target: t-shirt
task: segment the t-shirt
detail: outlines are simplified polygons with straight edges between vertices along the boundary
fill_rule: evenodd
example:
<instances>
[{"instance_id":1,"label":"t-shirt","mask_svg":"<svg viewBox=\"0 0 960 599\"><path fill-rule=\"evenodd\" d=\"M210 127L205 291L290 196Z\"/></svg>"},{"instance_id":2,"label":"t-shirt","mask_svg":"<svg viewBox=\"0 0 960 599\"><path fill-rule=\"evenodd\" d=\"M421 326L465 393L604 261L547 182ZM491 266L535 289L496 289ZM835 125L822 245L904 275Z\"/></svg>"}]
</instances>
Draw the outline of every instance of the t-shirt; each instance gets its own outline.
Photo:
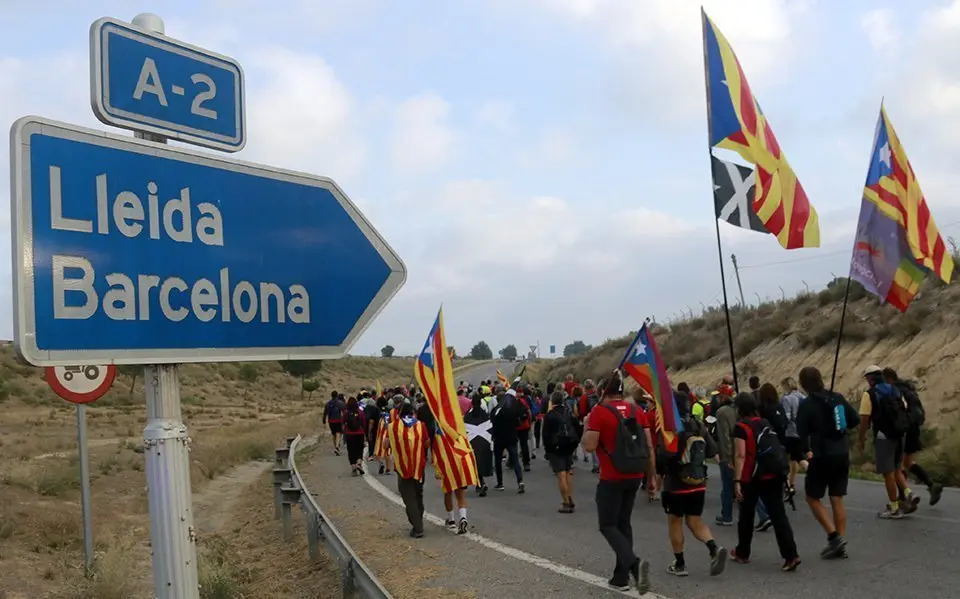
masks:
<instances>
[{"instance_id":1,"label":"t-shirt","mask_svg":"<svg viewBox=\"0 0 960 599\"><path fill-rule=\"evenodd\" d=\"M459 405L463 414L465 414L472 409L472 401L465 396L461 395L458 398Z\"/></svg>"},{"instance_id":2,"label":"t-shirt","mask_svg":"<svg viewBox=\"0 0 960 599\"><path fill-rule=\"evenodd\" d=\"M568 395L572 395L572 390L579 384L574 381L565 381L563 384L563 388Z\"/></svg>"},{"instance_id":3,"label":"t-shirt","mask_svg":"<svg viewBox=\"0 0 960 599\"><path fill-rule=\"evenodd\" d=\"M741 482L745 484L751 482L752 474L756 460L756 444L753 438L759 428L770 424L759 417L747 418L749 419L740 420L734 428L733 436L744 441L746 446L745 454L741 476ZM759 477L762 480L768 480L777 477L773 474L766 474ZM749 432L741 425L745 425L750 428Z\"/></svg>"},{"instance_id":4,"label":"t-shirt","mask_svg":"<svg viewBox=\"0 0 960 599\"><path fill-rule=\"evenodd\" d=\"M648 430L650 425L646 414L635 405L624 400L615 400L596 405L589 415L588 430L598 432L600 439L596 452L600 469L599 480L618 481L632 479L643 479L646 473L628 474L621 473L615 469L607 450L612 451L615 447L618 424L618 419L611 411L601 406L607 405L619 411L621 416L625 418L634 413L638 426Z\"/></svg>"}]
</instances>

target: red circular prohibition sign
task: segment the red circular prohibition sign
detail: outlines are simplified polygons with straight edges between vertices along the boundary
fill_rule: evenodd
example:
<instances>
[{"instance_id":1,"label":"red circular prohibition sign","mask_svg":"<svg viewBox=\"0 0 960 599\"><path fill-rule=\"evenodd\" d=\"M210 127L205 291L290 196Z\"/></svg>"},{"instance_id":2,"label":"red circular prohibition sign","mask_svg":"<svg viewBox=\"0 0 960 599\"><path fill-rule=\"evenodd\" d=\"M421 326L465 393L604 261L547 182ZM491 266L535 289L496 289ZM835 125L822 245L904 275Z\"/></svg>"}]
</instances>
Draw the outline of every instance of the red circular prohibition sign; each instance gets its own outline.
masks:
<instances>
[{"instance_id":1,"label":"red circular prohibition sign","mask_svg":"<svg viewBox=\"0 0 960 599\"><path fill-rule=\"evenodd\" d=\"M105 395L112 385L117 373L116 365L96 365L95 367L99 369L106 369L106 373L102 381L93 390L86 392L78 392L68 389L58 378L56 372L56 367L45 367L45 378L49 385L57 395L69 402L77 404L86 404L91 403ZM91 365L81 366L81 371L76 374L84 377L82 369L91 367Z\"/></svg>"}]
</instances>

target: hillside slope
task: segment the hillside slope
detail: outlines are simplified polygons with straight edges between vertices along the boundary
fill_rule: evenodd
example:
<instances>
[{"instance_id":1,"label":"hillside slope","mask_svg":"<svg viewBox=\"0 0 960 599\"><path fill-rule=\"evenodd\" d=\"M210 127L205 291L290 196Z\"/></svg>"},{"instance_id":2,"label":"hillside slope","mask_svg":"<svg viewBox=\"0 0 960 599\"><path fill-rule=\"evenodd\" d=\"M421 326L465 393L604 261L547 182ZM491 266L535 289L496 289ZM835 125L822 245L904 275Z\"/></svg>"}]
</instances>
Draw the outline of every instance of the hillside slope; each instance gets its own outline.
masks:
<instances>
[{"instance_id":1,"label":"hillside slope","mask_svg":"<svg viewBox=\"0 0 960 599\"><path fill-rule=\"evenodd\" d=\"M865 386L861 374L866 365L894 366L902 377L916 379L923 392L929 421L936 426L951 426L960 400L960 314L957 310L960 288L927 281L906 314L879 303L856 284L852 286L838 368L836 389L854 401ZM818 293L804 293L792 298L731 311L738 376L742 388L751 374L776 384L786 376L795 376L806 365L818 366L828 381L832 367L845 283L843 278ZM713 387L723 375L731 373L724 310L715 308L694 318L654 327L655 337L669 369L672 385L684 380L692 386ZM569 372L580 378L606 376L618 364L634 334L607 341L583 355L539 364L535 375L544 380L559 380Z\"/></svg>"}]
</instances>

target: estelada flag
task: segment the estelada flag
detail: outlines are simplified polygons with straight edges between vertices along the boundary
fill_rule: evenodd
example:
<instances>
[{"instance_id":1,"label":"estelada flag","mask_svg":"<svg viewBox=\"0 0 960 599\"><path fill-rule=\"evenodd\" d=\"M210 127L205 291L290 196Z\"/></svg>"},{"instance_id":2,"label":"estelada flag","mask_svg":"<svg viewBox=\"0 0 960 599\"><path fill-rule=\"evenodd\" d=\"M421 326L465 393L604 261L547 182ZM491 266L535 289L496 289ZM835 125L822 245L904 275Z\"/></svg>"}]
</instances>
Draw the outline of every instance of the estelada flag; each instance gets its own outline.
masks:
<instances>
[{"instance_id":1,"label":"estelada flag","mask_svg":"<svg viewBox=\"0 0 960 599\"><path fill-rule=\"evenodd\" d=\"M629 375L646 391L654 398L658 417L656 422L658 431L663 438L667 449L671 451L678 451L676 434L683 431L683 425L679 415L679 410L667 377L665 365L660 356L653 338L645 322L628 348L619 367Z\"/></svg>"}]
</instances>

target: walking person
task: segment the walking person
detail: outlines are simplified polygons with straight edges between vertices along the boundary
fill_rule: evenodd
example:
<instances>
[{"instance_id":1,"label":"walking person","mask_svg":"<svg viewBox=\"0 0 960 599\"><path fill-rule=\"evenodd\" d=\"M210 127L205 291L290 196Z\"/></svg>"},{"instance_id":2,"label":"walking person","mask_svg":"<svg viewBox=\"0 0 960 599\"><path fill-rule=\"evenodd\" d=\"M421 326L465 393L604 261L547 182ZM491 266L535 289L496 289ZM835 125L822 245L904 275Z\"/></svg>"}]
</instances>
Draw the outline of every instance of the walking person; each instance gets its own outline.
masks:
<instances>
[{"instance_id":1,"label":"walking person","mask_svg":"<svg viewBox=\"0 0 960 599\"><path fill-rule=\"evenodd\" d=\"M883 511L877 513L880 519L900 519L916 510L920 499L914 496L908 486L902 470L903 446L904 437L909 427L906 405L902 395L898 389L884 381L881 367L871 364L864 370L864 377L870 388L862 394L859 410L860 422L858 441L858 448L861 454L864 450L866 433L869 428L873 430L876 472L883 476L888 502ZM902 504L899 498L902 489L906 500Z\"/></svg>"},{"instance_id":2,"label":"walking person","mask_svg":"<svg viewBox=\"0 0 960 599\"><path fill-rule=\"evenodd\" d=\"M719 393L715 396L718 402L715 412L718 447L718 458L721 477L721 513L717 517L715 523L719 526L727 527L733 526L734 488L734 439L733 435L737 420L737 414L730 395L723 393Z\"/></svg>"},{"instance_id":3,"label":"walking person","mask_svg":"<svg viewBox=\"0 0 960 599\"><path fill-rule=\"evenodd\" d=\"M849 432L858 427L858 413L841 394L826 390L820 371L816 367L809 366L802 369L799 374L800 384L808 395L807 400L801 404L797 418L798 434L803 444L809 448L807 455L808 467L805 478L805 497L815 518L827 534L827 544L820 554L824 559L846 558L846 526L847 520L844 500L848 487L850 463L849 453L850 447ZM828 513L822 501L825 494L829 495L832 514Z\"/></svg>"},{"instance_id":4,"label":"walking person","mask_svg":"<svg viewBox=\"0 0 960 599\"><path fill-rule=\"evenodd\" d=\"M678 437L678 453L665 454L665 472L663 480L662 504L668 518L669 539L674 553L674 561L667 569L668 574L685 578L688 574L685 561L683 526L684 522L695 538L706 545L710 559L710 576L716 576L724 571L728 551L717 544L709 528L702 519L707 483L707 460L717 454L716 444L710 436L703 423L691 414L684 413L681 408L681 418L685 430Z\"/></svg>"},{"instance_id":5,"label":"walking person","mask_svg":"<svg viewBox=\"0 0 960 599\"><path fill-rule=\"evenodd\" d=\"M797 430L797 421L800 405L805 398L798 388L797 382L791 377L786 377L781 382L781 387L784 394L781 399L781 407L788 422L784 442L790 461L790 465L786 493L786 500L792 503L796 493L795 484L797 475L800 469L806 470L808 466L806 459L807 450L803 444Z\"/></svg>"},{"instance_id":6,"label":"walking person","mask_svg":"<svg viewBox=\"0 0 960 599\"><path fill-rule=\"evenodd\" d=\"M429 437L426 425L415 417L415 410L412 404L404 403L399 410L397 419L390 423L387 443L393 452L398 484L398 492L403 500L407 517L411 526L410 537L419 538L424 536L423 516L425 511L423 495L424 475L427 460L426 453Z\"/></svg>"},{"instance_id":7,"label":"walking person","mask_svg":"<svg viewBox=\"0 0 960 599\"><path fill-rule=\"evenodd\" d=\"M916 460L916 456L923 448L921 437L921 428L925 421L925 411L915 385L910 381L900 379L896 371L891 366L883 369L884 380L899 390L904 398L907 406L908 428L904 440L903 460L902 467L905 479L910 474L927 487L930 494L930 505L937 505L942 495L943 485L933 481L927 472ZM901 501L907 500L901 488Z\"/></svg>"},{"instance_id":8,"label":"walking person","mask_svg":"<svg viewBox=\"0 0 960 599\"><path fill-rule=\"evenodd\" d=\"M586 419L582 445L589 452L597 452L600 468L596 494L599 530L616 555L616 563L612 577L607 583L621 591L629 590L631 579L641 595L650 591L649 562L637 557L634 551L631 519L636 498L642 479L655 469L650 430L644 412L623 399L623 383L619 370L614 375L605 386L603 398Z\"/></svg>"},{"instance_id":9,"label":"walking person","mask_svg":"<svg viewBox=\"0 0 960 599\"><path fill-rule=\"evenodd\" d=\"M491 415L492 429L494 445L493 454L494 469L497 483L495 487L496 491L503 491L503 464L502 455L506 452L508 462L514 470L518 487L518 493L525 494L525 486L523 482L523 473L518 455L518 434L517 430L522 414L522 409L516 397L516 391L511 389L503 393L501 387L497 387L501 392L497 397L495 406Z\"/></svg>"},{"instance_id":10,"label":"walking person","mask_svg":"<svg viewBox=\"0 0 960 599\"><path fill-rule=\"evenodd\" d=\"M334 453L337 456L341 455L341 444L343 429L342 425L343 413L346 404L343 395L336 391L332 391L330 401L328 401L324 409L322 420L323 424L327 424L330 430Z\"/></svg>"},{"instance_id":11,"label":"walking person","mask_svg":"<svg viewBox=\"0 0 960 599\"><path fill-rule=\"evenodd\" d=\"M555 391L550 398L550 404L551 408L544 418L543 433L544 447L552 470L556 476L562 503L559 513L574 513L575 505L572 495L572 479L571 472L573 468L574 456L579 440L577 436L573 415L569 413L564 405L562 393Z\"/></svg>"},{"instance_id":12,"label":"walking person","mask_svg":"<svg viewBox=\"0 0 960 599\"><path fill-rule=\"evenodd\" d=\"M347 449L347 453L353 476L363 475L363 453L367 430L365 418L355 397L350 397L343 414L343 434Z\"/></svg>"},{"instance_id":13,"label":"walking person","mask_svg":"<svg viewBox=\"0 0 960 599\"><path fill-rule=\"evenodd\" d=\"M472 399L472 408L463 416L469 440L473 449L477 466L478 481L476 491L480 497L485 497L489 491L485 480L493 476L493 451L491 431L492 424L489 415L483 407L483 402L480 392L475 392Z\"/></svg>"},{"instance_id":14,"label":"walking person","mask_svg":"<svg viewBox=\"0 0 960 599\"><path fill-rule=\"evenodd\" d=\"M749 563L757 502L763 500L773 525L780 554L784 561L781 570L785 572L794 572L801 564L791 526L786 513L783 498L783 489L789 468L786 453L770 423L760 417L756 398L753 393L742 392L734 400L739 420L734 430L734 490L736 498L740 505L740 516L738 524L738 544L731 554L731 559L742 564Z\"/></svg>"},{"instance_id":15,"label":"walking person","mask_svg":"<svg viewBox=\"0 0 960 599\"><path fill-rule=\"evenodd\" d=\"M786 451L784 441L788 424L787 418L783 412L779 395L775 387L769 383L763 383L756 392L759 403L759 416L769 423ZM772 525L772 520L770 519L762 499L757 505L757 514L758 522L755 528L755 532L766 532ZM784 487L784 502L791 504L792 509L796 512L796 507L792 496L786 494L786 481Z\"/></svg>"}]
</instances>

